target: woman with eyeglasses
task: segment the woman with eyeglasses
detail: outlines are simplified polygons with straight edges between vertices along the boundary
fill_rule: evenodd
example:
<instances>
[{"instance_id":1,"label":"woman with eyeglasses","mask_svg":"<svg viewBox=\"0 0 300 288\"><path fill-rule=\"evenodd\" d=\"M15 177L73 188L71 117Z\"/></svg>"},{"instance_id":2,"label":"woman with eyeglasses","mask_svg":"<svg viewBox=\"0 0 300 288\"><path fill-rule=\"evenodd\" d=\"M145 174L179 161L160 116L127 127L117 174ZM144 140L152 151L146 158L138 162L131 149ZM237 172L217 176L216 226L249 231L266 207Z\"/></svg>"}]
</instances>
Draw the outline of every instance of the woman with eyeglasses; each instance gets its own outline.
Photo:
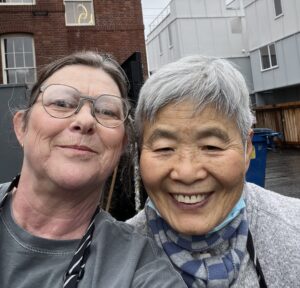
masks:
<instances>
[{"instance_id":1,"label":"woman with eyeglasses","mask_svg":"<svg viewBox=\"0 0 300 288\"><path fill-rule=\"evenodd\" d=\"M13 119L15 133L24 153L23 165L19 175L10 183L1 184L0 192L0 287L19 287L30 288L34 287L53 288L64 287L68 288L81 287L186 287L179 275L150 240L134 231L131 226L117 221L99 208L99 201L106 181L116 166L127 144L129 135L127 88L126 76L117 63L110 57L89 52L74 54L58 60L45 67L31 92L27 108L16 112Z\"/></svg>"}]
</instances>

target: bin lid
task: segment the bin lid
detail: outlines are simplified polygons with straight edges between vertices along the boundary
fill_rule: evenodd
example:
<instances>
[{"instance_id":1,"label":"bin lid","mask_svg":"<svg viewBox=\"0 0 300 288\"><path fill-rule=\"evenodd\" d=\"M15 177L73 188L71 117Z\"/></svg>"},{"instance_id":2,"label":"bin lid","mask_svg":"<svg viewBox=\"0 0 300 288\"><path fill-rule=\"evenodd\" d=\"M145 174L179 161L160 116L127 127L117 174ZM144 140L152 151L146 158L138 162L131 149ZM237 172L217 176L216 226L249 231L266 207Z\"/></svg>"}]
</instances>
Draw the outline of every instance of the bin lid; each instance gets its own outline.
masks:
<instances>
[{"instance_id":1,"label":"bin lid","mask_svg":"<svg viewBox=\"0 0 300 288\"><path fill-rule=\"evenodd\" d=\"M257 136L268 137L273 137L277 136L281 137L281 133L279 132L277 132L269 128L255 128L253 129L254 133L254 137L256 134Z\"/></svg>"},{"instance_id":2,"label":"bin lid","mask_svg":"<svg viewBox=\"0 0 300 288\"><path fill-rule=\"evenodd\" d=\"M255 134L260 133L273 133L276 131L271 130L273 129L267 128L254 128L253 130Z\"/></svg>"}]
</instances>

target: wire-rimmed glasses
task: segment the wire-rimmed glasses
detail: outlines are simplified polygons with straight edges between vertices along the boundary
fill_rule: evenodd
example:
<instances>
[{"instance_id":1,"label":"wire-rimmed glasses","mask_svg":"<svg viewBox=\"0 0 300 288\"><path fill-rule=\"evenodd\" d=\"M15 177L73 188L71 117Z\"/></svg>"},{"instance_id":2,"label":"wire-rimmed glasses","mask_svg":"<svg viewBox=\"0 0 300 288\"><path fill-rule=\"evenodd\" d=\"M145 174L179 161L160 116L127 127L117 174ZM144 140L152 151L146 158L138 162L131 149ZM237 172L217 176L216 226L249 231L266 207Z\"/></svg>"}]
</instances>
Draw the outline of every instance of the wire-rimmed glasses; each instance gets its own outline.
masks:
<instances>
[{"instance_id":1,"label":"wire-rimmed glasses","mask_svg":"<svg viewBox=\"0 0 300 288\"><path fill-rule=\"evenodd\" d=\"M104 94L94 97L84 96L74 87L62 84L51 84L46 86L42 86L40 90L42 94L42 104L46 112L52 117L62 119L70 117L79 112L85 101L88 101L92 104L91 109L91 113L98 123L108 128L114 128L123 124L127 118L129 113L129 105L125 99L117 96Z\"/></svg>"}]
</instances>

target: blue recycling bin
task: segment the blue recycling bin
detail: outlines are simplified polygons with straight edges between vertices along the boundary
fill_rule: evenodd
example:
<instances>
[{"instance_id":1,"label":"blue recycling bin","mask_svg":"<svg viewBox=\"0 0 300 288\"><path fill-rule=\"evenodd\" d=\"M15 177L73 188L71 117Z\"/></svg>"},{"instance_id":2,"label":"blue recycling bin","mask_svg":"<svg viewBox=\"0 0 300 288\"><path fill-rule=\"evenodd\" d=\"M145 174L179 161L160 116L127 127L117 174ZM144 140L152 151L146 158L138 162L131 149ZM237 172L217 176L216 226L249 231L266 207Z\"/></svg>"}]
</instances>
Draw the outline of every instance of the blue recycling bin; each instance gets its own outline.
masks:
<instances>
[{"instance_id":1,"label":"blue recycling bin","mask_svg":"<svg viewBox=\"0 0 300 288\"><path fill-rule=\"evenodd\" d=\"M252 139L253 149L249 168L246 174L246 181L251 182L263 187L265 186L265 178L266 166L267 154L268 148L273 150L274 146L273 140L276 135L280 137L280 133L279 133L267 128L254 128L254 134Z\"/></svg>"}]
</instances>

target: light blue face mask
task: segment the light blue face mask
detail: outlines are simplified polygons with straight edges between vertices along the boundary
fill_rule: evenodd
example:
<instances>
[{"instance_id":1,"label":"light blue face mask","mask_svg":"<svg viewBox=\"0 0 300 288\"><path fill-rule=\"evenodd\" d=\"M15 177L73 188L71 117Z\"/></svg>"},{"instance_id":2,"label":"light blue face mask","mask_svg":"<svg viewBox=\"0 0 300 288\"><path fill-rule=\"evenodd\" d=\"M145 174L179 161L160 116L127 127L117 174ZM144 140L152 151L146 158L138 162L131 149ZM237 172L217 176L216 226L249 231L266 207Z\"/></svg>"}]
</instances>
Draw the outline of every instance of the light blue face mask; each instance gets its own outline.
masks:
<instances>
[{"instance_id":1,"label":"light blue face mask","mask_svg":"<svg viewBox=\"0 0 300 288\"><path fill-rule=\"evenodd\" d=\"M209 232L207 233L209 234L213 233L217 231L218 231L224 227L230 222L238 215L239 215L240 211L246 207L245 202L242 196L231 211L223 221L222 223L221 223ZM159 213L154 204L149 197L148 200L146 204L147 205L151 208L155 210L157 214L161 217L160 213Z\"/></svg>"},{"instance_id":2,"label":"light blue face mask","mask_svg":"<svg viewBox=\"0 0 300 288\"><path fill-rule=\"evenodd\" d=\"M213 233L217 231L218 231L224 227L230 222L238 215L239 215L240 211L246 207L245 202L242 196L236 204L231 211L223 221L222 223L221 223L209 232L207 233L209 234Z\"/></svg>"},{"instance_id":3,"label":"light blue face mask","mask_svg":"<svg viewBox=\"0 0 300 288\"><path fill-rule=\"evenodd\" d=\"M246 207L245 202L242 196L241 197L231 211L223 221L222 223L221 223L209 232L207 233L210 234L220 230L221 229L234 219L240 212L240 211ZM247 142L246 140L244 147L245 145L244 152L244 159L246 162L247 158Z\"/></svg>"},{"instance_id":4,"label":"light blue face mask","mask_svg":"<svg viewBox=\"0 0 300 288\"><path fill-rule=\"evenodd\" d=\"M149 197L146 203L146 205L150 207L151 208L156 211L157 215L161 217L160 213L159 212L156 208L154 204L151 200Z\"/></svg>"}]
</instances>

